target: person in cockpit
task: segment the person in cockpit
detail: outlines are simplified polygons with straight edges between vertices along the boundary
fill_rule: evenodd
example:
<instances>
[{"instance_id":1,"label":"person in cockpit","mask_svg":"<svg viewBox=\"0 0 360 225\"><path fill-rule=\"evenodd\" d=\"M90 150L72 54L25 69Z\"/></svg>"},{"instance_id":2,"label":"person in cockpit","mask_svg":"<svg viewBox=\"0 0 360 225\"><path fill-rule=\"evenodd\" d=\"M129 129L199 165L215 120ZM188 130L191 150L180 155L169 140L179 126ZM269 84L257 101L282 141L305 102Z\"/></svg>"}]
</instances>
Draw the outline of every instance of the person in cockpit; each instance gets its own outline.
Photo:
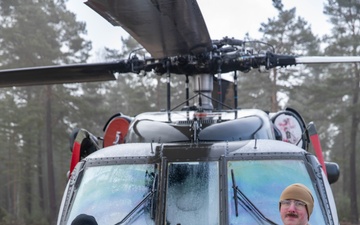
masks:
<instances>
[{"instance_id":1,"label":"person in cockpit","mask_svg":"<svg viewBox=\"0 0 360 225\"><path fill-rule=\"evenodd\" d=\"M310 191L305 185L298 183L289 186L285 188L280 197L279 206L280 213L282 221L283 221L284 225L307 225L313 210L314 204L314 199Z\"/></svg>"},{"instance_id":2,"label":"person in cockpit","mask_svg":"<svg viewBox=\"0 0 360 225\"><path fill-rule=\"evenodd\" d=\"M89 215L83 214L78 215L72 222L71 225L98 225L98 224L94 217Z\"/></svg>"}]
</instances>

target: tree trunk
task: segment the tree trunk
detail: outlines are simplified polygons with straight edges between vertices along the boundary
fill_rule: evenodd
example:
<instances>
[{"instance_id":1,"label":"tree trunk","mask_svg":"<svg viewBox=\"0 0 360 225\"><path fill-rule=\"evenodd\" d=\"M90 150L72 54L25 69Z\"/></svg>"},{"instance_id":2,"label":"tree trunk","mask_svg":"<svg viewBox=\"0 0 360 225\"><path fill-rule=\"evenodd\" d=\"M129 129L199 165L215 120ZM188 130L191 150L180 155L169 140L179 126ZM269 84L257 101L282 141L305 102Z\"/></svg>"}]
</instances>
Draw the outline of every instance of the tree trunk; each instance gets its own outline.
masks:
<instances>
[{"instance_id":1,"label":"tree trunk","mask_svg":"<svg viewBox=\"0 0 360 225\"><path fill-rule=\"evenodd\" d=\"M355 79L353 93L352 109L351 116L352 124L351 122L350 143L350 152L349 156L350 158L349 162L350 166L350 201L351 219L351 223L358 224L359 215L358 214L357 194L356 179L357 178L356 171L356 140L358 128L359 120L358 112L357 108L360 89L359 91L360 77L359 70L357 64L355 64Z\"/></svg>"},{"instance_id":2,"label":"tree trunk","mask_svg":"<svg viewBox=\"0 0 360 225\"><path fill-rule=\"evenodd\" d=\"M346 131L342 131L341 135L342 137L342 147L343 151L341 151L341 163L342 163L344 167L340 167L345 171L348 170L345 166L345 165L349 165L348 164L344 162L347 162L347 151L344 150L347 149L346 140L346 135L348 134L344 132ZM348 176L342 176L342 192L343 196L347 196L349 191L348 185ZM345 128L345 125L344 126Z\"/></svg>"},{"instance_id":3,"label":"tree trunk","mask_svg":"<svg viewBox=\"0 0 360 225\"><path fill-rule=\"evenodd\" d=\"M32 213L32 201L33 203L32 194L32 177L33 179L32 173L31 162L32 164L31 154L28 154L28 157L26 157L25 162L25 169L24 171L25 175L24 180L25 178L24 189L25 187L24 194L25 199L24 200L26 209L29 215L33 214Z\"/></svg>"},{"instance_id":4,"label":"tree trunk","mask_svg":"<svg viewBox=\"0 0 360 225\"><path fill-rule=\"evenodd\" d=\"M43 212L47 211L45 210L44 195L45 197L44 191L43 170L43 161L41 149L38 149L37 152L37 163L38 167L37 168L38 180L39 190L38 188L39 200L39 204L40 208ZM41 141L39 137L39 142L38 146L41 146Z\"/></svg>"},{"instance_id":5,"label":"tree trunk","mask_svg":"<svg viewBox=\"0 0 360 225\"><path fill-rule=\"evenodd\" d=\"M47 161L48 189L49 199L50 219L50 224L54 224L56 220L56 196L55 191L54 170L53 156L52 135L52 128L51 124L52 119L51 114L52 116L51 106L52 90L52 86L48 85L47 87L46 85L46 94L47 92L46 99L46 141L47 157Z\"/></svg>"}]
</instances>

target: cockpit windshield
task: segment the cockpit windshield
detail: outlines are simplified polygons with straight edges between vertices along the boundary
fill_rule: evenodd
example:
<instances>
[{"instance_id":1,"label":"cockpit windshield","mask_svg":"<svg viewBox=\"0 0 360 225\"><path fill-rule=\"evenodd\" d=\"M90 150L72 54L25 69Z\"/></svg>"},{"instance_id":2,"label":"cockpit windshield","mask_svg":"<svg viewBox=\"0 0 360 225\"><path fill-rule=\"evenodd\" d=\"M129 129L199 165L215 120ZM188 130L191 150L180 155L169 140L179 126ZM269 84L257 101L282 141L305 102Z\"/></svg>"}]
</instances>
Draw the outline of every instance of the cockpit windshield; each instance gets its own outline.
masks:
<instances>
[{"instance_id":1,"label":"cockpit windshield","mask_svg":"<svg viewBox=\"0 0 360 225\"><path fill-rule=\"evenodd\" d=\"M89 217L96 220L95 224L102 225L108 225L121 224L124 220L124 224L143 225L154 224L151 209L152 211L151 203L157 175L157 164L132 164L130 165L114 165L87 167L84 172L79 188L76 192L76 196L67 223L69 225L76 219L89 219Z\"/></svg>"},{"instance_id":2,"label":"cockpit windshield","mask_svg":"<svg viewBox=\"0 0 360 225\"><path fill-rule=\"evenodd\" d=\"M250 207L243 202L234 200L234 184L249 200L266 218L278 224L282 224L279 211L279 199L282 191L289 185L295 183L301 183L307 186L311 191L315 200L314 209L310 219L310 224L327 224L324 220L317 196L310 178L304 163L302 160L254 160L228 161L227 167L228 173L228 192L229 224L235 225L239 224L269 224L262 221L259 222L259 217L247 209Z\"/></svg>"},{"instance_id":3,"label":"cockpit windshield","mask_svg":"<svg viewBox=\"0 0 360 225\"><path fill-rule=\"evenodd\" d=\"M173 162L168 164L168 177L166 203L166 220L167 224L175 225L179 224L184 225L192 224L203 225L215 225L219 224L219 169L218 162Z\"/></svg>"},{"instance_id":4,"label":"cockpit windshield","mask_svg":"<svg viewBox=\"0 0 360 225\"><path fill-rule=\"evenodd\" d=\"M155 221L161 220L165 225L186 225L190 224L205 225L217 225L226 220L228 225L253 224L282 224L279 211L279 198L284 188L293 183L302 183L312 191L315 202L313 212L310 218L310 224L326 224L321 205L307 167L302 159L244 159L238 160L234 157L228 160L224 158L224 164L220 168L221 161L196 161L176 162L168 161L161 164L167 166L160 170L159 163L147 164L131 164L86 166L83 172L80 172L78 186L73 192L73 196L68 198L71 206L64 219L67 225L72 225L73 221L80 220L79 224L85 221L96 221L96 225L119 225L123 224L140 225L155 225ZM220 170L226 166L227 177L221 176ZM220 199L221 193L227 193L227 197ZM221 199L227 200L226 205L221 204ZM222 186L228 190L220 189ZM219 212L228 212L223 214Z\"/></svg>"}]
</instances>

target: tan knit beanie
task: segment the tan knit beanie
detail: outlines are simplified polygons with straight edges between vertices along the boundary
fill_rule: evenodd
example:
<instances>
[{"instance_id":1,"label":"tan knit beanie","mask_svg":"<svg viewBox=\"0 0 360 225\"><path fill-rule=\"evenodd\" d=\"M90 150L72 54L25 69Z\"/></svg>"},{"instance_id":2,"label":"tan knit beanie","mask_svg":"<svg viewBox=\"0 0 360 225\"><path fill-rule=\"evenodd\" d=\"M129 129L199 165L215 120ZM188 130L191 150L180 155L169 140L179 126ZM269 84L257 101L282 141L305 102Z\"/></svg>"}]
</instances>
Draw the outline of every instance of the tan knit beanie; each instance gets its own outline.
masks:
<instances>
[{"instance_id":1,"label":"tan knit beanie","mask_svg":"<svg viewBox=\"0 0 360 225\"><path fill-rule=\"evenodd\" d=\"M310 217L310 216L312 213L314 205L314 200L310 190L304 185L299 183L298 183L290 185L286 188L285 188L280 197L280 201L288 199L290 199L302 201L305 203L306 203L306 207L308 215L308 220ZM280 208L281 204L279 202L279 210Z\"/></svg>"}]
</instances>

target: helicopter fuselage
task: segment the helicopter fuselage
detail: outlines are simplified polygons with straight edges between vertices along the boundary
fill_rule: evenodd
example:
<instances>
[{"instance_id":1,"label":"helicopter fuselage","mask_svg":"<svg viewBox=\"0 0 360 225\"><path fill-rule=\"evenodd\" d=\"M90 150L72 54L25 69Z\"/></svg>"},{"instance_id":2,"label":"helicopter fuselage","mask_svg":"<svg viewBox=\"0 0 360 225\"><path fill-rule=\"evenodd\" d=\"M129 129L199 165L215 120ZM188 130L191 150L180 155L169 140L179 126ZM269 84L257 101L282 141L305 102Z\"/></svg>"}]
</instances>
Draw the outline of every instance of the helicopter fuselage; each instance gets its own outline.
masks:
<instances>
[{"instance_id":1,"label":"helicopter fuselage","mask_svg":"<svg viewBox=\"0 0 360 225\"><path fill-rule=\"evenodd\" d=\"M94 218L97 224L215 224L281 224L279 209L279 197L284 188L293 183L303 183L312 191L315 201L314 211L310 219L310 224L338 224L336 208L328 180L315 156L302 148L275 138L273 123L267 113L260 110L233 110L211 113L192 111L165 112L140 114L132 120L124 144L117 144L94 152L78 163L69 180L62 202L57 224L77 224L72 222L89 217Z\"/></svg>"}]
</instances>

